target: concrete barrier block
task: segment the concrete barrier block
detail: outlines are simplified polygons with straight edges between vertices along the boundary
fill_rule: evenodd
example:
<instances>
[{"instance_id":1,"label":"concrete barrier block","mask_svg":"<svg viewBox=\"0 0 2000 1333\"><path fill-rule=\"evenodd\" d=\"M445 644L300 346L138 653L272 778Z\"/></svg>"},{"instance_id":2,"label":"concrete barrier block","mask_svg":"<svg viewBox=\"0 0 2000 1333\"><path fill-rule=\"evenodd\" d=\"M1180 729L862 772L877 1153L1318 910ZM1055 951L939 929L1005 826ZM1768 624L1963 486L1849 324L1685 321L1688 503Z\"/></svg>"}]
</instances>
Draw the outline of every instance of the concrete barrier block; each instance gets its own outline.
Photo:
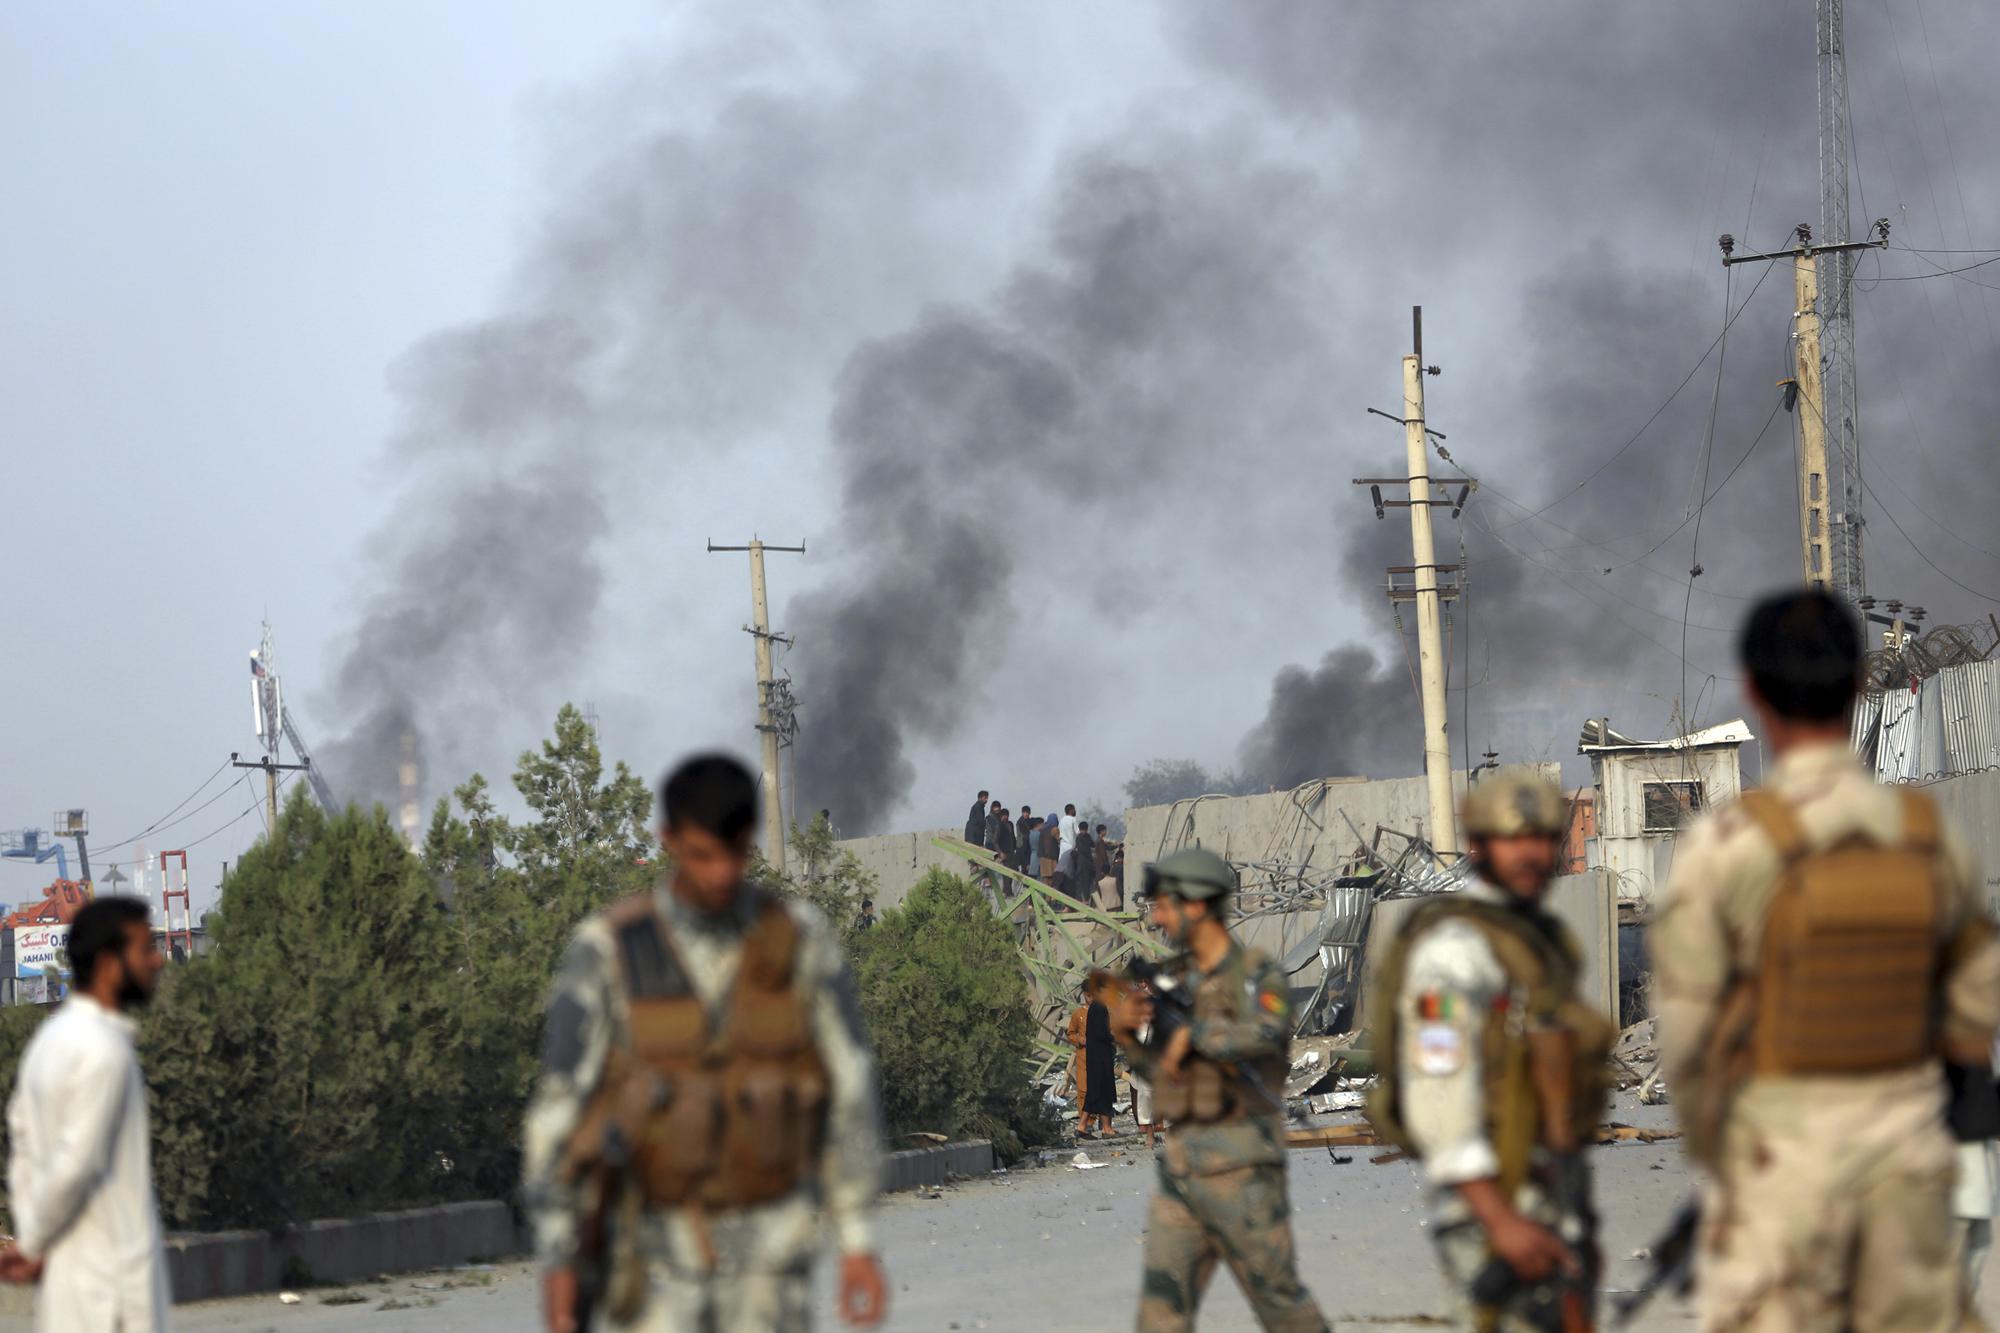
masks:
<instances>
[{"instance_id":1,"label":"concrete barrier block","mask_svg":"<svg viewBox=\"0 0 2000 1333\"><path fill-rule=\"evenodd\" d=\"M509 1205L499 1201L479 1201L304 1223L281 1233L245 1232L174 1234L165 1243L171 1289L178 1303L273 1291L293 1281L335 1284L508 1257L526 1249Z\"/></svg>"},{"instance_id":2,"label":"concrete barrier block","mask_svg":"<svg viewBox=\"0 0 2000 1333\"><path fill-rule=\"evenodd\" d=\"M882 1189L890 1193L940 1185L954 1178L969 1178L985 1176L993 1170L995 1155L990 1140L980 1139L942 1145L932 1145L885 1154Z\"/></svg>"}]
</instances>

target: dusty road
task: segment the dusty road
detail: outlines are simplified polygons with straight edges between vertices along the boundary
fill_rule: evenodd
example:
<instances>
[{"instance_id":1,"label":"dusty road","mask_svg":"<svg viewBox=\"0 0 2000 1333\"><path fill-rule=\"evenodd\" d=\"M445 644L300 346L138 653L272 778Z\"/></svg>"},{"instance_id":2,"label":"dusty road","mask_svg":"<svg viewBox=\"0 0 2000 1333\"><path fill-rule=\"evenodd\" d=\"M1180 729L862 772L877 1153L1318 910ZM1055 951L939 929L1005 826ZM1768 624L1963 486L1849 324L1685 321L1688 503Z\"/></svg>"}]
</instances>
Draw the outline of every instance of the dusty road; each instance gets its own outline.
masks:
<instances>
[{"instance_id":1,"label":"dusty road","mask_svg":"<svg viewBox=\"0 0 2000 1333\"><path fill-rule=\"evenodd\" d=\"M888 1328L899 1330L1033 1330L1037 1333L1093 1333L1130 1328L1139 1280L1140 1236L1152 1172L1143 1147L1126 1146L1118 1158L1092 1147L1110 1166L1088 1172L1059 1167L1024 1170L946 1189L936 1197L894 1196L883 1207L879 1228L894 1290ZM1306 1278L1335 1325L1407 1326L1445 1315L1448 1309L1431 1263L1417 1178L1407 1163L1373 1167L1362 1153L1338 1165L1323 1152L1299 1152L1291 1160L1297 1231ZM301 1305L285 1307L271 1295L180 1307L174 1325L183 1329L343 1333L376 1330L500 1332L535 1328L535 1277L525 1264L508 1264L484 1271L437 1274L351 1287L352 1304L326 1304L330 1291L306 1291ZM1689 1185L1672 1143L1602 1149L1596 1156L1610 1288L1630 1287L1644 1267L1628 1258L1663 1226ZM1226 1273L1220 1273L1204 1307L1203 1329L1238 1331L1256 1327ZM1693 1327L1686 1311L1663 1299L1638 1327L1659 1330ZM833 1328L831 1274L821 1266L821 1327ZM1622 1108L1618 1117L1632 1123L1661 1123L1665 1112Z\"/></svg>"}]
</instances>

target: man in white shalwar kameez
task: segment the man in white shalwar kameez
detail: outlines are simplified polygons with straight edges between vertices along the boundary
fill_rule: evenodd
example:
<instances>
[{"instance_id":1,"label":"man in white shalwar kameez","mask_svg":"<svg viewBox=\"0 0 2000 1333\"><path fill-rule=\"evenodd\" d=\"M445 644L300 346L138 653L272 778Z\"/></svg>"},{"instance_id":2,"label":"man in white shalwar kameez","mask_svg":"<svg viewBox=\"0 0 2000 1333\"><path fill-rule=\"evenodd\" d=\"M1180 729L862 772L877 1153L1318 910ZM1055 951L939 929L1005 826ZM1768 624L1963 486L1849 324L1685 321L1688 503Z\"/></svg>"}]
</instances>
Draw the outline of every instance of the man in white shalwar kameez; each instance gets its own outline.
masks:
<instances>
[{"instance_id":1,"label":"man in white shalwar kameez","mask_svg":"<svg viewBox=\"0 0 2000 1333\"><path fill-rule=\"evenodd\" d=\"M68 946L74 979L73 993L33 1035L23 1056L7 1114L11 1142L8 1183L16 1236L0 1253L0 1280L40 1283L35 1326L39 1333L149 1333L165 1329L169 1299L160 1225L152 1183L146 1085L135 1053L136 1011L151 996L164 966L143 900L105 897L86 905L72 925Z\"/></svg>"}]
</instances>

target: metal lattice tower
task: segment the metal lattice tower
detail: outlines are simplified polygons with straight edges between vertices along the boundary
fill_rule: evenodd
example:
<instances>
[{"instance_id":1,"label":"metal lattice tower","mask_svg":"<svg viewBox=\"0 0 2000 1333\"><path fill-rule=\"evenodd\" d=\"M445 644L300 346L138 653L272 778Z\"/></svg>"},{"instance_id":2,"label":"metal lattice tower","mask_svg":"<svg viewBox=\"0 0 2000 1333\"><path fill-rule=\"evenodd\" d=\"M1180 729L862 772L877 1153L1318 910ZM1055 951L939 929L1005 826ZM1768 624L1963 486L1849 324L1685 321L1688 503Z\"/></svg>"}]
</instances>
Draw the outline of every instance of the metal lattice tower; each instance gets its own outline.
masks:
<instances>
[{"instance_id":1,"label":"metal lattice tower","mask_svg":"<svg viewBox=\"0 0 2000 1333\"><path fill-rule=\"evenodd\" d=\"M1851 307L1852 276L1857 257L1851 250L1819 254L1817 261L1826 432L1833 469L1830 538L1833 588L1853 602L1866 593L1862 549L1862 492L1855 361ZM1821 239L1833 243L1849 242L1848 132L1843 0L1817 0L1819 163L1822 192Z\"/></svg>"}]
</instances>

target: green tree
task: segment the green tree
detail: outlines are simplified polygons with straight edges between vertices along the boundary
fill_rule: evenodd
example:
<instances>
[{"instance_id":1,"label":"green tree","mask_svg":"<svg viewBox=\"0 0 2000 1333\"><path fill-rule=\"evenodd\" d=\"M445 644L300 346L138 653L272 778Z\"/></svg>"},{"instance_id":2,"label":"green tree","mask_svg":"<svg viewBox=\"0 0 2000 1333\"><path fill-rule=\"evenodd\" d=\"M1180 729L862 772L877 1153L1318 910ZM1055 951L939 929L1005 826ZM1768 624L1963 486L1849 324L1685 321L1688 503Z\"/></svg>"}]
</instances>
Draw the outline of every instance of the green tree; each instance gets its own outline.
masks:
<instances>
[{"instance_id":1,"label":"green tree","mask_svg":"<svg viewBox=\"0 0 2000 1333\"><path fill-rule=\"evenodd\" d=\"M863 866L853 853L839 846L825 816L817 815L804 830L793 824L787 843L789 852L785 874L779 875L760 851L753 851L749 878L781 894L809 902L823 913L845 941L853 935L863 899L873 897L879 878Z\"/></svg>"},{"instance_id":2,"label":"green tree","mask_svg":"<svg viewBox=\"0 0 2000 1333\"><path fill-rule=\"evenodd\" d=\"M380 809L327 816L300 792L284 808L273 834L241 858L211 919L214 955L181 965L146 1016L141 1055L153 1086L157 1165L168 1222L183 1226L266 1225L419 1202L459 1191L451 1164L462 1150L452 1109L464 1102L460 1022L453 1003L458 954L436 887Z\"/></svg>"},{"instance_id":3,"label":"green tree","mask_svg":"<svg viewBox=\"0 0 2000 1333\"><path fill-rule=\"evenodd\" d=\"M518 823L495 810L485 779L476 775L453 794L459 810L440 800L426 837L423 862L447 893L462 963L454 1003L462 1018L467 1063L463 1173L483 1195L505 1197L518 1181L520 1120L537 1068L538 1043L547 991L572 931L583 918L618 899L649 888L659 873L660 850L650 831L652 796L644 783L620 762L607 778L594 734L577 709L565 704L556 718L553 738L521 755L512 781L529 811Z\"/></svg>"},{"instance_id":4,"label":"green tree","mask_svg":"<svg viewBox=\"0 0 2000 1333\"><path fill-rule=\"evenodd\" d=\"M893 1133L924 1131L990 1138L1008 1159L1018 1156L1024 1143L1047 1141L1051 1127L1028 1073L1036 1037L1025 974L1011 930L975 885L935 868L916 885L903 905L884 913L876 928L852 936L851 951L863 1016L877 1056L886 1124Z\"/></svg>"},{"instance_id":5,"label":"green tree","mask_svg":"<svg viewBox=\"0 0 2000 1333\"><path fill-rule=\"evenodd\" d=\"M1136 767L1132 775L1123 785L1130 808L1163 805L1205 794L1240 794L1244 784L1238 776L1229 770L1211 773L1193 759L1168 759L1156 758Z\"/></svg>"}]
</instances>

